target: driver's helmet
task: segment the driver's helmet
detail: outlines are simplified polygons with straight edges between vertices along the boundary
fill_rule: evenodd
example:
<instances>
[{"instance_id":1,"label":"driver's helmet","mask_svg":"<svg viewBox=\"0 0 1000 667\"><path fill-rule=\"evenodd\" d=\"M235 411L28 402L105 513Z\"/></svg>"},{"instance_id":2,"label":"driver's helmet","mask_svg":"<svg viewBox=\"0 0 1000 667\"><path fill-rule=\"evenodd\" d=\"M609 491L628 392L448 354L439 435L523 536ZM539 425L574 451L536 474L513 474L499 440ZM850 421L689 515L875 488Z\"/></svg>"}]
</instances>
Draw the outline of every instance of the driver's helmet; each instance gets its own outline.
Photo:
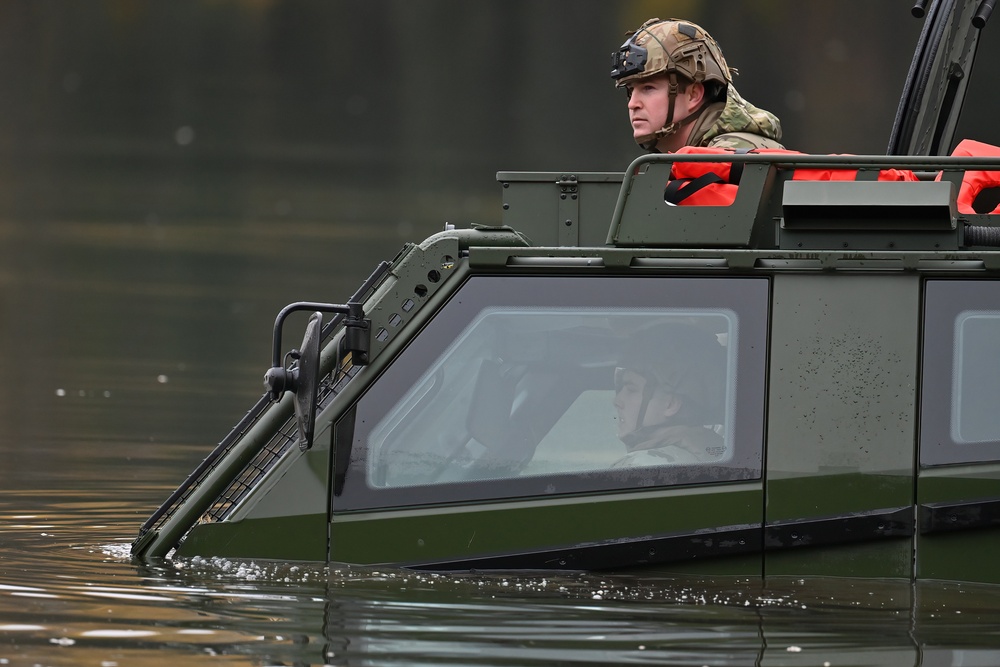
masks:
<instances>
[{"instance_id":1,"label":"driver's helmet","mask_svg":"<svg viewBox=\"0 0 1000 667\"><path fill-rule=\"evenodd\" d=\"M642 411L655 390L681 395L684 408L684 421L690 425L714 425L724 423L727 355L716 334L691 324L670 321L640 329L627 337L620 352L616 372L616 388L622 370L631 370L646 379L647 395Z\"/></svg>"},{"instance_id":2,"label":"driver's helmet","mask_svg":"<svg viewBox=\"0 0 1000 667\"><path fill-rule=\"evenodd\" d=\"M718 43L701 27L689 21L677 19L664 20L653 18L643 23L613 55L613 67L610 74L618 87L629 85L635 80L659 74L679 74L694 82L717 81L723 91L731 83L733 74L726 62Z\"/></svg>"}]
</instances>

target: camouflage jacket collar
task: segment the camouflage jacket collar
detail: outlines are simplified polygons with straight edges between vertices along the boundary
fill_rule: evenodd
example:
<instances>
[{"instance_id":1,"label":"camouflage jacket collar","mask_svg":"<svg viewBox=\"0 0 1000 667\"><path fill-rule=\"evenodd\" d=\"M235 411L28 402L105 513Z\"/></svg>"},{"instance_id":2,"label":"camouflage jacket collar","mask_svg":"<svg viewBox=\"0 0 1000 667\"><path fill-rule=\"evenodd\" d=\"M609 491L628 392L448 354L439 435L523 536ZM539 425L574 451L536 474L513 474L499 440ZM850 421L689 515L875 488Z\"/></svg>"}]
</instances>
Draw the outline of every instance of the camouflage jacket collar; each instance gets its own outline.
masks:
<instances>
[{"instance_id":1,"label":"camouflage jacket collar","mask_svg":"<svg viewBox=\"0 0 1000 667\"><path fill-rule=\"evenodd\" d=\"M688 145L738 148L782 148L780 120L772 113L754 106L743 98L734 87L729 85L726 103L719 102L709 105L694 124L688 139Z\"/></svg>"}]
</instances>

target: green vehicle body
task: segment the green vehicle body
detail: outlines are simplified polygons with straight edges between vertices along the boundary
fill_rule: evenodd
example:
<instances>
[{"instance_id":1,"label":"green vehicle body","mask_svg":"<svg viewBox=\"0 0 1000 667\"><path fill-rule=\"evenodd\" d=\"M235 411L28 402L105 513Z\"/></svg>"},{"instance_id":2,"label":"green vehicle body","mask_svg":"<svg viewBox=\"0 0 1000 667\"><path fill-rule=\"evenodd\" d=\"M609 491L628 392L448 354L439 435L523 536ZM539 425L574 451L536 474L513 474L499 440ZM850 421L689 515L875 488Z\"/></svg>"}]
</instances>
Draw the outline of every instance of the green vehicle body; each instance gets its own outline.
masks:
<instances>
[{"instance_id":1,"label":"green vehicle body","mask_svg":"<svg viewBox=\"0 0 1000 667\"><path fill-rule=\"evenodd\" d=\"M953 62L970 71L978 33L968 33L974 7L931 2L925 35L943 32L942 48L918 47L887 156L731 155L724 161L744 165L737 196L730 206L667 206L662 192L675 161L720 162L719 156L646 155L620 173L499 172L504 226L446 230L403 250L377 270L350 301L363 309L363 322L353 329L341 309L320 335L315 413L294 404L308 387L265 397L144 525L132 547L135 558L206 556L376 564L439 570L628 570L651 567L661 572L749 575L827 575L1000 581L992 556L1000 547L1000 427L989 406L1000 394L984 344L1000 327L1000 250L988 246L1000 215L958 212L955 197L968 170L1000 171L1000 158L938 156L951 141L968 76L948 86L916 86L920 73L946 72ZM612 320L619 311L626 317L661 316L713 319L729 329L732 354L728 440L737 457L723 470L702 466L686 477L670 471L616 475L593 467L527 474L542 440L592 456L594 444L583 444L610 389L591 399L569 395L582 416L560 420L503 395L500 377L515 365L528 381L541 366L597 377L610 369L573 361L575 351L602 347L545 324L543 317ZM413 483L400 480L377 447L410 428L410 419L466 424L488 451L497 443L529 443L516 471ZM497 344L514 357L467 365L457 381L444 370L491 322L539 324ZM805 169L858 170L855 181L792 180ZM876 181L881 169L913 170L921 181ZM433 416L434 404L449 400L469 414ZM530 436L517 423L519 414L543 431ZM311 443L298 436L315 422Z\"/></svg>"}]
</instances>

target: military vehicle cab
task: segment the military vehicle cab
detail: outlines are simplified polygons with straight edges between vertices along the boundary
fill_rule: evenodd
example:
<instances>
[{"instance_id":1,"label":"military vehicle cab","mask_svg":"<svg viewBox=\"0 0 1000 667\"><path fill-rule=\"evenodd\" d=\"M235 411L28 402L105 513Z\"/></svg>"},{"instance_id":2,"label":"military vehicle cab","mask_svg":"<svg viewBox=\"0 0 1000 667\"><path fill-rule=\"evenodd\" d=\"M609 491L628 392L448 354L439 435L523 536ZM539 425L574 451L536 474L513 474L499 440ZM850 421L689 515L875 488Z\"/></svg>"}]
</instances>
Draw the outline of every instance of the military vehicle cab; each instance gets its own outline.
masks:
<instances>
[{"instance_id":1,"label":"military vehicle cab","mask_svg":"<svg viewBox=\"0 0 1000 667\"><path fill-rule=\"evenodd\" d=\"M437 570L633 570L749 575L810 574L1000 581L993 557L1000 545L1000 318L1000 225L985 197L1000 177L1000 160L979 144L966 157L949 156L962 99L984 17L978 3L929 2L925 24L886 156L805 155L796 153L645 155L621 173L498 173L503 226L447 229L403 250L376 270L345 303L292 303L277 316L265 396L142 527L132 549L136 558L207 556L373 564ZM670 206L663 195L681 163L743 172L727 206ZM627 400L647 411L666 410L644 388L628 388L630 370L669 387L696 405L669 447L651 446ZM313 313L300 347L293 350L281 340L286 316L301 309Z\"/></svg>"}]
</instances>

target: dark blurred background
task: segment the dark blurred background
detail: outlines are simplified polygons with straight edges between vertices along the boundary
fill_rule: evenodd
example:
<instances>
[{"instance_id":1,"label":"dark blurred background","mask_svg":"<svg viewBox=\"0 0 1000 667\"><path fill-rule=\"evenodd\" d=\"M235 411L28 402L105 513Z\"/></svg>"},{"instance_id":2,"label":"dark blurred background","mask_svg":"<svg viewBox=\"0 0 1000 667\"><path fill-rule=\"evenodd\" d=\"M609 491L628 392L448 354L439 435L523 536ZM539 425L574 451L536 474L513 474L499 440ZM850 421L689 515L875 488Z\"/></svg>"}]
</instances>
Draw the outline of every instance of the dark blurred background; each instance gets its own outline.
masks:
<instances>
[{"instance_id":1,"label":"dark blurred background","mask_svg":"<svg viewBox=\"0 0 1000 667\"><path fill-rule=\"evenodd\" d=\"M913 0L677 0L669 3L644 0L382 0L3 0L0 4L0 351L0 444L46 461L45 442L95 440L198 442L220 438L262 392L261 377L270 362L271 326L280 307L297 299L343 302L381 259L451 223L497 223L501 217L497 170L623 171L640 152L632 142L623 96L609 81L611 54L647 17L684 17L702 24L721 43L744 97L781 116L788 148L819 153L883 153L922 22L909 15ZM980 140L998 143L993 123L996 92L989 68L997 59L989 24L972 86L984 96ZM289 347L302 336L291 329Z\"/></svg>"},{"instance_id":2,"label":"dark blurred background","mask_svg":"<svg viewBox=\"0 0 1000 667\"><path fill-rule=\"evenodd\" d=\"M393 0L366 2L319 0L3 0L0 9L0 218L163 221L179 217L331 221L377 226L401 238L422 237L446 220L458 223L498 220L497 170L622 170L638 152L631 140L623 99L609 81L610 55L629 30L650 16L690 18L706 27L721 43L745 97L781 116L788 148L813 152L883 153L921 22L909 16L912 0L617 1L495 0Z\"/></svg>"}]
</instances>

